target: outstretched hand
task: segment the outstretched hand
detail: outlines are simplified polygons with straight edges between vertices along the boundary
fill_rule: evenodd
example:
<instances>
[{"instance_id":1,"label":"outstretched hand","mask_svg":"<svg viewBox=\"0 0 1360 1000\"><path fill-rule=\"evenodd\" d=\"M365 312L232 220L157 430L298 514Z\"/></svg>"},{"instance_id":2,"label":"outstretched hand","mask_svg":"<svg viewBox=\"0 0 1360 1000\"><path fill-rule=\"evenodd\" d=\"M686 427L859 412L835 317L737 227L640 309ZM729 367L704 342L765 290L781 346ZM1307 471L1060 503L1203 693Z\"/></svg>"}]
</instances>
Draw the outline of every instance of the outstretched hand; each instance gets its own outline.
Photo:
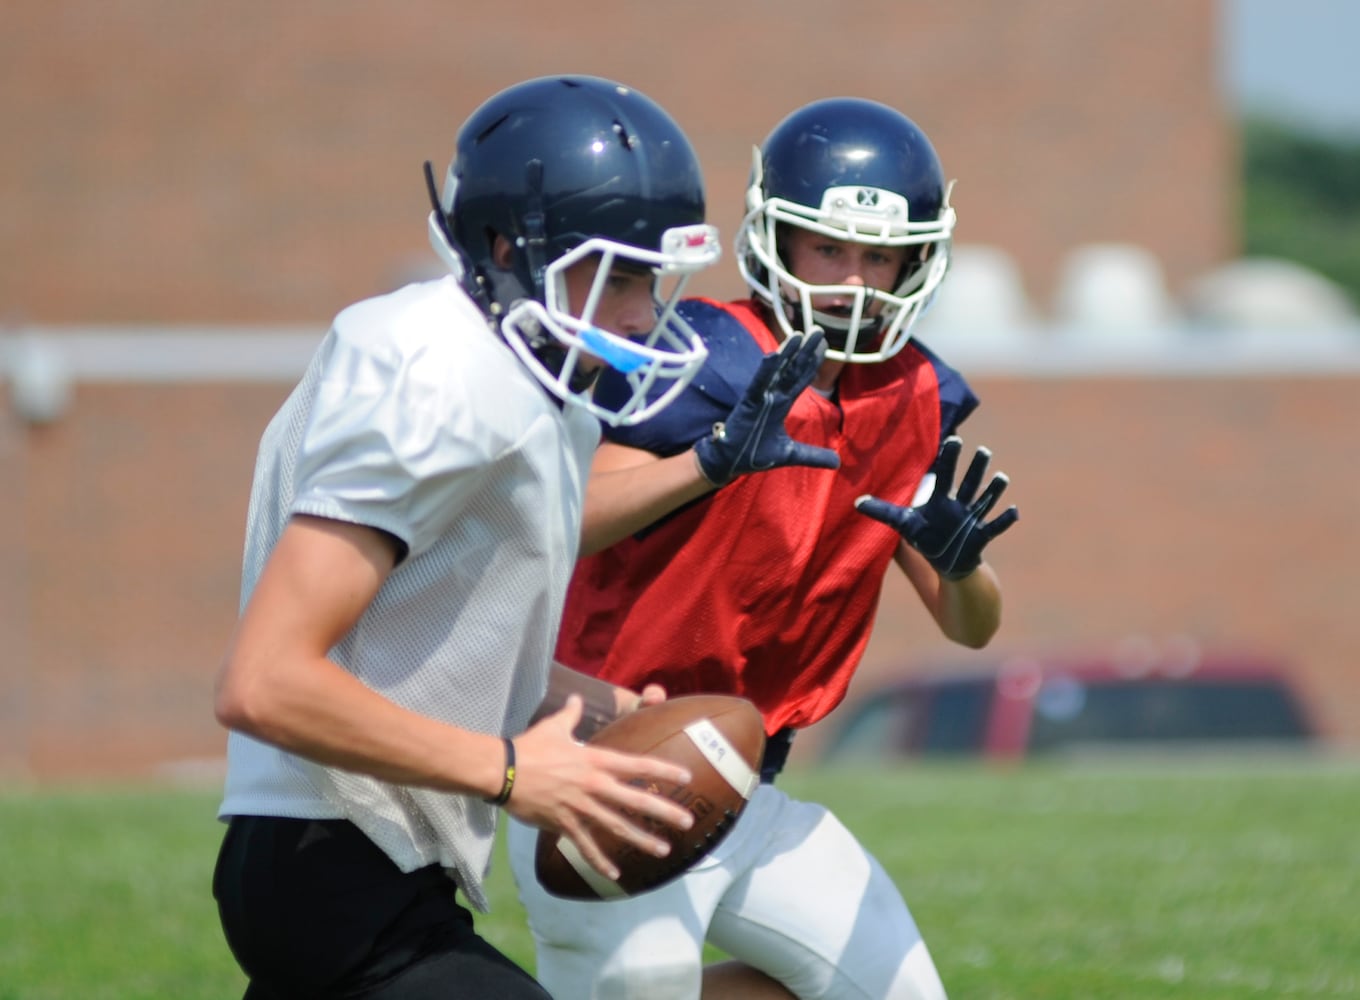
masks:
<instances>
[{"instance_id":1,"label":"outstretched hand","mask_svg":"<svg viewBox=\"0 0 1360 1000\"><path fill-rule=\"evenodd\" d=\"M713 485L722 486L743 474L796 465L827 469L839 468L839 457L834 451L795 441L788 436L783 423L795 400L811 383L825 355L824 336L819 330L809 335L796 334L787 338L779 349L764 357L737 405L725 421L715 425L711 435L699 441L694 448L701 472Z\"/></svg>"},{"instance_id":2,"label":"outstretched hand","mask_svg":"<svg viewBox=\"0 0 1360 1000\"><path fill-rule=\"evenodd\" d=\"M602 829L646 852L662 858L669 853L670 844L648 829L658 823L685 830L694 822L688 810L646 789L649 783L684 784L692 779L687 769L664 760L615 751L582 743L572 735L582 714L582 699L573 693L560 711L545 717L516 739L517 763L513 792L503 808L525 823L566 835L595 869L611 880L619 876L616 864L602 852L592 830Z\"/></svg>"},{"instance_id":3,"label":"outstretched hand","mask_svg":"<svg viewBox=\"0 0 1360 1000\"><path fill-rule=\"evenodd\" d=\"M910 507L902 507L871 496L862 496L854 502L858 511L895 529L909 544L923 555L940 575L948 580L961 580L980 566L982 550L991 540L1009 528L1018 518L1018 509L1013 505L989 522L983 520L1005 490L1009 478L998 472L979 496L978 491L990 459L990 451L983 446L978 449L955 493L950 495L963 442L956 435L943 442L932 470L935 476L934 488L924 503Z\"/></svg>"}]
</instances>

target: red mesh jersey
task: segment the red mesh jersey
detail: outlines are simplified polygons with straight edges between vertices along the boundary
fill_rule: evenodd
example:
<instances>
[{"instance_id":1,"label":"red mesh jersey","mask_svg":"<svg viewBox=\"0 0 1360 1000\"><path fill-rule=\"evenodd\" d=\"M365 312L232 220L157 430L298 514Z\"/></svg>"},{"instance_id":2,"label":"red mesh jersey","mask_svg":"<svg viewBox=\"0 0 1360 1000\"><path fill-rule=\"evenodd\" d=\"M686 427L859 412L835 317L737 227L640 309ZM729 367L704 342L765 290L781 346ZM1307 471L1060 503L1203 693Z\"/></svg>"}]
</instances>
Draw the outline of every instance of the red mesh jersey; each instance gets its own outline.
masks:
<instances>
[{"instance_id":1,"label":"red mesh jersey","mask_svg":"<svg viewBox=\"0 0 1360 1000\"><path fill-rule=\"evenodd\" d=\"M556 655L562 663L632 689L657 681L673 696L694 693L731 693L749 698L760 708L770 734L785 726L804 727L821 719L840 702L869 639L885 572L900 539L894 531L854 511L853 500L867 493L906 505L939 449L941 421L937 376L930 359L912 344L887 362L846 366L835 403L808 389L796 402L785 424L792 438L836 450L842 461L838 471L788 467L742 477L639 534L579 563L570 587ZM778 344L746 301L722 306L741 321L764 353Z\"/></svg>"}]
</instances>

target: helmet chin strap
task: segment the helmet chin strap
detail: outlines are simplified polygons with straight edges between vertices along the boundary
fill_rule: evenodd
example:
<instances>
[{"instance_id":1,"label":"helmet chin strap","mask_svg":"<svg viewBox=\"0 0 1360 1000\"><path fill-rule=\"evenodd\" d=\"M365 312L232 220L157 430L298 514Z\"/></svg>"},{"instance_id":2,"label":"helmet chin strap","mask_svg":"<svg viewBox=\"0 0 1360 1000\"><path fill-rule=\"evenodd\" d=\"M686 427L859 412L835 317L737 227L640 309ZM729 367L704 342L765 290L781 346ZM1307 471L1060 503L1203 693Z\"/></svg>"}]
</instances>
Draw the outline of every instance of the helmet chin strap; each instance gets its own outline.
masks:
<instances>
[{"instance_id":1,"label":"helmet chin strap","mask_svg":"<svg viewBox=\"0 0 1360 1000\"><path fill-rule=\"evenodd\" d=\"M540 301L545 301L545 278L547 263L546 217L543 205L543 164L541 160L531 158L525 165L525 179L527 192L526 209L521 220L524 228L524 235L517 241L524 254L530 283L530 292Z\"/></svg>"},{"instance_id":2,"label":"helmet chin strap","mask_svg":"<svg viewBox=\"0 0 1360 1000\"><path fill-rule=\"evenodd\" d=\"M531 350L547 369L555 374L559 374L566 361L567 351L556 343L545 343L541 341L531 346ZM601 369L597 368L587 371L577 365L573 371L567 383L569 390L574 393L581 393L591 388L597 380Z\"/></svg>"},{"instance_id":3,"label":"helmet chin strap","mask_svg":"<svg viewBox=\"0 0 1360 1000\"><path fill-rule=\"evenodd\" d=\"M533 323L533 329L526 329L521 319L520 331L524 336L524 340L530 351L539 361L547 371L555 377L559 376L567 361L568 351L557 339L544 330L541 324L535 318L528 321ZM592 387L599 376L599 368L587 371L576 365L567 383L569 390L575 393L583 392Z\"/></svg>"},{"instance_id":4,"label":"helmet chin strap","mask_svg":"<svg viewBox=\"0 0 1360 1000\"><path fill-rule=\"evenodd\" d=\"M543 162L535 157L525 164L526 209L521 219L524 234L515 241L524 256L525 267L530 283L527 292L540 302L546 302L547 238L542 192L543 182ZM551 373L559 376L566 359L566 351L538 325L529 340L529 348ZM501 276L506 285L517 285L519 281L512 273L504 272ZM511 298L518 297L522 292L505 288ZM579 391L574 376L571 380L573 391Z\"/></svg>"}]
</instances>

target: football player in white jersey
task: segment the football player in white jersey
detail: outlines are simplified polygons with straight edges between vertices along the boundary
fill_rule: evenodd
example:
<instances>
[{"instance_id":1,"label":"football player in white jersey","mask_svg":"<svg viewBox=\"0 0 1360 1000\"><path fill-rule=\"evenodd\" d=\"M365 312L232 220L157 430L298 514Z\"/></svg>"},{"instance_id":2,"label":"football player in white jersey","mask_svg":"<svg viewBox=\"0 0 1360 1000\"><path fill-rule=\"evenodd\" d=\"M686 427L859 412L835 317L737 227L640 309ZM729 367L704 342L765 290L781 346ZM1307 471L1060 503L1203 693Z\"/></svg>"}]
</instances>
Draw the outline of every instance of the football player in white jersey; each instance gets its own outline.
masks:
<instances>
[{"instance_id":1,"label":"football player in white jersey","mask_svg":"<svg viewBox=\"0 0 1360 1000\"><path fill-rule=\"evenodd\" d=\"M339 313L302 379L262 435L249 508L240 618L219 672L215 710L228 736L228 771L219 816L228 823L213 879L226 940L250 981L246 997L547 997L530 976L475 933L469 908L486 909L485 879L499 808L530 824L565 834L606 877L618 873L587 831L593 822L658 855L667 849L648 824L690 825L687 811L628 782L686 780L682 767L583 745L573 738L581 701L530 724L546 688L564 594L578 551L583 492L601 421L621 425L646 419L683 388L705 360L703 343L672 311L688 276L718 259L717 233L705 224L702 174L686 135L658 105L634 90L594 77L553 77L521 83L491 98L463 124L441 194L427 165L431 241L452 274L351 305ZM602 363L621 373L636 392L606 407L591 398L591 381Z\"/></svg>"}]
</instances>

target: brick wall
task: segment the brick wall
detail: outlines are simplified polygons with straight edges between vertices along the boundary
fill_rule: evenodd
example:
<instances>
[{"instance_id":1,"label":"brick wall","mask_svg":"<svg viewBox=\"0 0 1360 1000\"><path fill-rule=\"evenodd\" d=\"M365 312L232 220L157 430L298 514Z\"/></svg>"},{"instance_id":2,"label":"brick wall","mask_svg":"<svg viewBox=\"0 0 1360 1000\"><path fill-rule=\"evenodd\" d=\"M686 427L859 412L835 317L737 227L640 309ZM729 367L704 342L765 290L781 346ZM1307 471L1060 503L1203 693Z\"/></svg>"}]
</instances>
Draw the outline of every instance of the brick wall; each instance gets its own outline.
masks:
<instances>
[{"instance_id":1,"label":"brick wall","mask_svg":"<svg viewBox=\"0 0 1360 1000\"><path fill-rule=\"evenodd\" d=\"M19 516L5 519L0 545L12 554L0 583L3 634L5 705L0 721L0 771L49 775L141 772L164 761L221 754L222 736L212 717L211 680L236 614L247 493L257 437L289 385L78 385L69 414L56 424L30 429L0 424L11 449L2 492Z\"/></svg>"},{"instance_id":2,"label":"brick wall","mask_svg":"<svg viewBox=\"0 0 1360 1000\"><path fill-rule=\"evenodd\" d=\"M524 0L511 7L418 0L386 5L323 0L161 3L154 0L17 0L8 4L0 44L0 203L0 316L36 322L326 322L340 306L427 264L421 163L428 158L443 170L459 123L483 98L518 80L548 72L591 72L624 80L663 103L689 131L707 170L712 216L729 239L738 220L752 146L785 114L809 100L841 92L882 100L912 115L930 133L957 188L961 241L1000 245L1019 258L1032 296L1046 304L1062 254L1082 242L1116 240L1138 242L1159 253L1175 286L1211 268L1235 253L1235 142L1217 87L1217 21L1215 0L963 0L932 4L873 0L837 8L815 0L657 4L618 0L574 4ZM729 267L699 290L725 295L736 287Z\"/></svg>"}]
</instances>

